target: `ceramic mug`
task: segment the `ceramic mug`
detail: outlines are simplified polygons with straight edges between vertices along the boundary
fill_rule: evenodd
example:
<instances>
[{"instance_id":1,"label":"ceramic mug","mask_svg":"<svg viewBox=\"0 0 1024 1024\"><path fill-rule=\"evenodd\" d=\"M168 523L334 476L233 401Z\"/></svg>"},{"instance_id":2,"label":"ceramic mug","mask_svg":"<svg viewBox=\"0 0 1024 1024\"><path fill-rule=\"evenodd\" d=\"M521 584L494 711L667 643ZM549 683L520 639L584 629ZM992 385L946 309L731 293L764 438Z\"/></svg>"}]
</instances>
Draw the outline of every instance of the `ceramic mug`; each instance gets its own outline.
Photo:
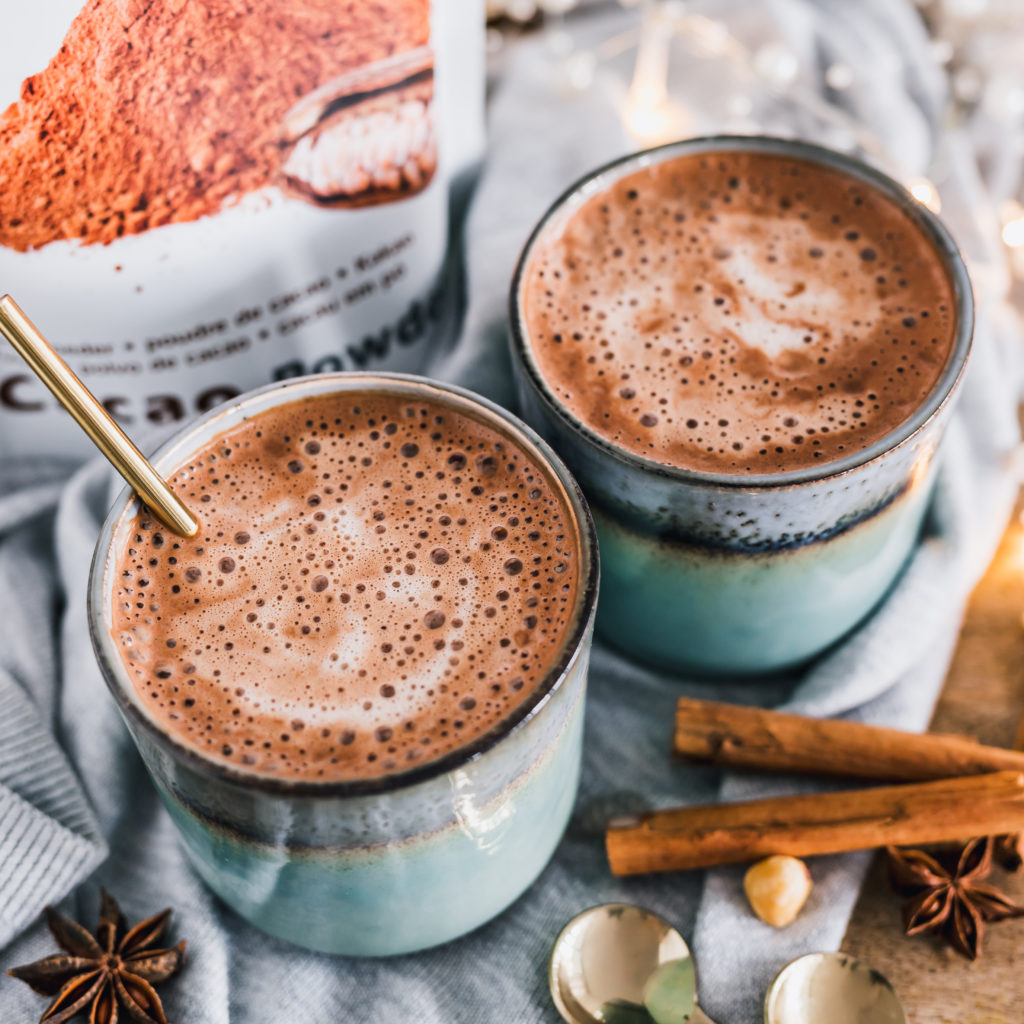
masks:
<instances>
[{"instance_id":1,"label":"ceramic mug","mask_svg":"<svg viewBox=\"0 0 1024 1024\"><path fill-rule=\"evenodd\" d=\"M974 305L966 267L952 238L939 220L894 180L851 157L802 142L763 137L722 137L689 139L617 160L585 177L557 200L535 229L521 255L511 288L511 343L514 371L523 416L562 456L586 493L597 528L604 581L597 619L598 633L629 655L664 669L712 674L750 674L778 670L804 662L846 634L875 607L891 585L916 543L935 474L935 457L971 347ZM927 398L902 425L870 447L820 466L760 475L727 475L681 469L632 453L600 435L569 411L539 371L523 311L524 283L534 247L559 228L573 209L632 171L683 155L727 151L781 154L833 168L892 199L932 245L951 281L957 305L954 342L947 364Z\"/></svg>"},{"instance_id":2,"label":"ceramic mug","mask_svg":"<svg viewBox=\"0 0 1024 1024\"><path fill-rule=\"evenodd\" d=\"M525 891L548 861L566 826L576 793L581 755L584 695L598 579L596 544L587 505L564 465L532 431L502 409L463 390L404 375L336 374L305 378L257 390L205 416L173 438L153 459L158 470L170 473L225 430L262 411L303 398L337 391L391 393L456 409L493 427L544 467L563 498L575 536L580 574L576 600L557 661L529 698L483 736L433 762L382 777L350 781L292 781L241 771L196 752L163 731L148 713L125 670L110 631L115 570L138 504L128 491L118 499L99 537L89 583L89 618L93 644L104 676L196 871L238 913L268 933L314 950L347 955L390 955L419 950L461 936L493 917Z\"/></svg>"}]
</instances>

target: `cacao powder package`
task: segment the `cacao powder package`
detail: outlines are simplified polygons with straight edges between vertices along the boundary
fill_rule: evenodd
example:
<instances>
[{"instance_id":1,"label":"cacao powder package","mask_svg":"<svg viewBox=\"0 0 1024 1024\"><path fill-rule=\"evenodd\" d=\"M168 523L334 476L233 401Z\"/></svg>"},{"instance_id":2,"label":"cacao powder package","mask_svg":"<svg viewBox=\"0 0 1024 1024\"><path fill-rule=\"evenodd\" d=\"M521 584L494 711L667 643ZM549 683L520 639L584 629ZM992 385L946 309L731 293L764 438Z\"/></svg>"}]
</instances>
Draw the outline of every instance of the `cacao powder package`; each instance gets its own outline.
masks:
<instances>
[{"instance_id":1,"label":"cacao powder package","mask_svg":"<svg viewBox=\"0 0 1024 1024\"><path fill-rule=\"evenodd\" d=\"M5 26L0 49L0 293L9 291L128 433L146 437L260 384L305 373L335 370L421 370L450 318L449 292L443 285L453 188L468 177L483 147L483 0L86 0L51 0L37 6L0 0ZM0 472L28 459L82 460L93 451L82 434L11 349L0 341Z\"/></svg>"}]
</instances>

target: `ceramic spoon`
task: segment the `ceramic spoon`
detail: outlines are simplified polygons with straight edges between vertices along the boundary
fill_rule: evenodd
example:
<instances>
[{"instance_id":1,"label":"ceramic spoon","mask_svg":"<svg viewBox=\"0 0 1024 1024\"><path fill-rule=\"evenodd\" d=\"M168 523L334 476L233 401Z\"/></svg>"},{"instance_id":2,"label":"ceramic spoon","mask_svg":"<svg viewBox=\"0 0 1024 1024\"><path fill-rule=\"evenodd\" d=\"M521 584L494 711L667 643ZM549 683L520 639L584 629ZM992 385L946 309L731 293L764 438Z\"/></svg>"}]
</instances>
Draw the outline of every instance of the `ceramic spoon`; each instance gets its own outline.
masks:
<instances>
[{"instance_id":1,"label":"ceramic spoon","mask_svg":"<svg viewBox=\"0 0 1024 1024\"><path fill-rule=\"evenodd\" d=\"M901 1004L887 979L874 969L843 952L807 954L791 962L778 974L769 987L764 1006L764 1024L908 1024Z\"/></svg>"},{"instance_id":2,"label":"ceramic spoon","mask_svg":"<svg viewBox=\"0 0 1024 1024\"><path fill-rule=\"evenodd\" d=\"M607 904L586 910L567 923L555 942L550 961L549 986L556 1007L567 1024L714 1024L697 1005L695 965L688 947L679 932L657 914L629 904Z\"/></svg>"}]
</instances>

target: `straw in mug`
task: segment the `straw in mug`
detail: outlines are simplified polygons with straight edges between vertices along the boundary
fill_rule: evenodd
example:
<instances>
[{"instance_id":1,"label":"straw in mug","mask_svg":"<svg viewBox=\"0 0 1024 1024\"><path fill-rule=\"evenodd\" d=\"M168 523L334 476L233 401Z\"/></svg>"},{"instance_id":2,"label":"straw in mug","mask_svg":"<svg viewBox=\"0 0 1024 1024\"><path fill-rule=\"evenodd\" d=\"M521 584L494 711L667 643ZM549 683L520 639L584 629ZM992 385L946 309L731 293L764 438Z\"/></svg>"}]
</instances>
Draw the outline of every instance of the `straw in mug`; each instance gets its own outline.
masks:
<instances>
[{"instance_id":1,"label":"straw in mug","mask_svg":"<svg viewBox=\"0 0 1024 1024\"><path fill-rule=\"evenodd\" d=\"M171 530L184 537L194 536L198 531L197 520L91 393L46 340L9 294L0 297L0 331L29 366L82 428L97 447L157 517Z\"/></svg>"}]
</instances>

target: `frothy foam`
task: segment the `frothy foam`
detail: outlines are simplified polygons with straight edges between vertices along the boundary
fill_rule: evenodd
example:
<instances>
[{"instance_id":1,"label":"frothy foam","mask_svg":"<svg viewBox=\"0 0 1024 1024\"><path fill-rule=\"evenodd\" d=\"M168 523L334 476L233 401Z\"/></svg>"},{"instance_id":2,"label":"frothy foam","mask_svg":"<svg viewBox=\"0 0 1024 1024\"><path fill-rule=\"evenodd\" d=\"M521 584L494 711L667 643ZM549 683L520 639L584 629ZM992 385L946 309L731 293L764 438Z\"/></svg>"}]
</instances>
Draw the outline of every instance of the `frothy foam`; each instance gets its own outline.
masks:
<instances>
[{"instance_id":1,"label":"frothy foam","mask_svg":"<svg viewBox=\"0 0 1024 1024\"><path fill-rule=\"evenodd\" d=\"M956 299L941 259L922 231L895 202L853 177L810 161L750 151L682 155L628 174L548 226L531 250L520 293L525 333L541 375L569 410L600 435L631 452L680 468L727 474L773 473L823 464L864 449L902 425L925 402L947 364L955 339Z\"/></svg>"},{"instance_id":2,"label":"frothy foam","mask_svg":"<svg viewBox=\"0 0 1024 1024\"><path fill-rule=\"evenodd\" d=\"M508 435L451 407L395 395L344 392L301 400L262 413L219 436L173 475L173 486L200 516L200 535L187 541L168 533L144 513L136 517L117 556L112 635L141 700L165 730L201 752L254 772L313 780L378 777L426 763L469 744L522 705L561 655L577 598L579 557L572 512L545 470Z\"/></svg>"}]
</instances>

